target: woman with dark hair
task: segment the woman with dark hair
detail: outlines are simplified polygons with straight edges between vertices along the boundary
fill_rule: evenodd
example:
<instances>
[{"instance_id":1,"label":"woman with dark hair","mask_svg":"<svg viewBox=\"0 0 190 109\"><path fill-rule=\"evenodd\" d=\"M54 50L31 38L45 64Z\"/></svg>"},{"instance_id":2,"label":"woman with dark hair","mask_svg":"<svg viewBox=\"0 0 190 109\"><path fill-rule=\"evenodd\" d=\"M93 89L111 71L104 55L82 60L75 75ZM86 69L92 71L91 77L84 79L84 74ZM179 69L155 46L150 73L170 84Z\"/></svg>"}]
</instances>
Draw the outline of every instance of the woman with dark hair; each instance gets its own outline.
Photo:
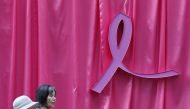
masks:
<instances>
[{"instance_id":1,"label":"woman with dark hair","mask_svg":"<svg viewBox=\"0 0 190 109\"><path fill-rule=\"evenodd\" d=\"M38 109L49 109L53 107L54 107L54 105L56 101L56 91L55 87L54 87L50 85L42 85L38 87L36 94L36 101L39 102L39 106Z\"/></svg>"}]
</instances>

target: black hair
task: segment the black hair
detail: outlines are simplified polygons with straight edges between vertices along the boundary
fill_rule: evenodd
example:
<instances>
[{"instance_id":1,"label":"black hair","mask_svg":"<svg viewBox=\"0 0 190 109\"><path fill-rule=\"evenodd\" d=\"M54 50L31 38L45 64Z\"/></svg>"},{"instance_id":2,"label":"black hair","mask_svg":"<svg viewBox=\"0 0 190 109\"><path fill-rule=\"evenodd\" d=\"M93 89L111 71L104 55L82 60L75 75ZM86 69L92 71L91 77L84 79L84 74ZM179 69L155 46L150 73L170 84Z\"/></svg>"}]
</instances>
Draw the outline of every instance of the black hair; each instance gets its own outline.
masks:
<instances>
[{"instance_id":1,"label":"black hair","mask_svg":"<svg viewBox=\"0 0 190 109\"><path fill-rule=\"evenodd\" d=\"M54 86L45 84L46 85L43 85L39 86L36 92L36 101L39 102L40 105L42 106L46 106L47 100L48 95L53 93L54 91L56 95L56 90Z\"/></svg>"}]
</instances>

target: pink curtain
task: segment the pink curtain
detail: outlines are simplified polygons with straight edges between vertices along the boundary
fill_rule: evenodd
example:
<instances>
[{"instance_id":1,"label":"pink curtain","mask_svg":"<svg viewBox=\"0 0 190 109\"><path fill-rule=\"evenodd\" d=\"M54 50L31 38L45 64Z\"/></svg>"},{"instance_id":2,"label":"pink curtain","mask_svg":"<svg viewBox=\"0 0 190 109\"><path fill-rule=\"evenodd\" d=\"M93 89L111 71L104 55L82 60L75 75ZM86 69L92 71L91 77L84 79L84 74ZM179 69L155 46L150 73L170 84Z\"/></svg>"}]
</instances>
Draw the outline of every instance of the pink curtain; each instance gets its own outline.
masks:
<instances>
[{"instance_id":1,"label":"pink curtain","mask_svg":"<svg viewBox=\"0 0 190 109\"><path fill-rule=\"evenodd\" d=\"M190 1L188 0L1 0L0 5L0 109L12 109L12 103L14 98L20 95L26 94L34 100L36 88L41 84L51 84L55 86L57 90L57 102L54 109L189 109L190 91L190 73L190 30ZM107 39L109 26L113 19L119 12L131 16L133 25L132 40L128 51L123 62L132 71L144 73L161 72L167 70L176 70L181 76L162 79L142 79L128 74L119 69L102 93L98 94L90 90L95 83L99 80L110 63L112 59ZM119 27L119 32L123 29Z\"/></svg>"}]
</instances>

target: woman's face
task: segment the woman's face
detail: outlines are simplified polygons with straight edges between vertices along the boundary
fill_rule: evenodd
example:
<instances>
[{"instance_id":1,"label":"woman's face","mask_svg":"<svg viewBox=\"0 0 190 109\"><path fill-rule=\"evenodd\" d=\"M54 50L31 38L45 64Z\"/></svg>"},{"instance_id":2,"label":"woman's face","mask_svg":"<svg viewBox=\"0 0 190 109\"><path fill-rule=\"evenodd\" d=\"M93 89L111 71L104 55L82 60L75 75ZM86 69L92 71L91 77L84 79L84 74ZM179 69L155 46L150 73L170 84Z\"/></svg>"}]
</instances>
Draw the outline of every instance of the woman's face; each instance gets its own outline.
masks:
<instances>
[{"instance_id":1,"label":"woman's face","mask_svg":"<svg viewBox=\"0 0 190 109\"><path fill-rule=\"evenodd\" d=\"M47 98L47 107L51 108L52 106L53 108L56 101L55 91L53 91L53 93L48 95Z\"/></svg>"}]
</instances>

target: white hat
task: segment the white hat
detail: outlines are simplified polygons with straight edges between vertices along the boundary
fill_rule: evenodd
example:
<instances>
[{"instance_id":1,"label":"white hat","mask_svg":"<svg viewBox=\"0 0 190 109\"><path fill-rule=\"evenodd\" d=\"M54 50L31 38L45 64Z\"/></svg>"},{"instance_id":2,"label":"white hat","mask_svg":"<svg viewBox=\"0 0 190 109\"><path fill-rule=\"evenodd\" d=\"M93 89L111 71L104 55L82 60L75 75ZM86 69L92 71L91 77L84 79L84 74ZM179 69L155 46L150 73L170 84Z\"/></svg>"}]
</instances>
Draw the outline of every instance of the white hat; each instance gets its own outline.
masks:
<instances>
[{"instance_id":1,"label":"white hat","mask_svg":"<svg viewBox=\"0 0 190 109\"><path fill-rule=\"evenodd\" d=\"M31 107L35 106L39 103L37 102L33 102L28 96L22 95L24 96L20 96L15 99L13 103L13 108L16 109L27 109Z\"/></svg>"}]
</instances>

